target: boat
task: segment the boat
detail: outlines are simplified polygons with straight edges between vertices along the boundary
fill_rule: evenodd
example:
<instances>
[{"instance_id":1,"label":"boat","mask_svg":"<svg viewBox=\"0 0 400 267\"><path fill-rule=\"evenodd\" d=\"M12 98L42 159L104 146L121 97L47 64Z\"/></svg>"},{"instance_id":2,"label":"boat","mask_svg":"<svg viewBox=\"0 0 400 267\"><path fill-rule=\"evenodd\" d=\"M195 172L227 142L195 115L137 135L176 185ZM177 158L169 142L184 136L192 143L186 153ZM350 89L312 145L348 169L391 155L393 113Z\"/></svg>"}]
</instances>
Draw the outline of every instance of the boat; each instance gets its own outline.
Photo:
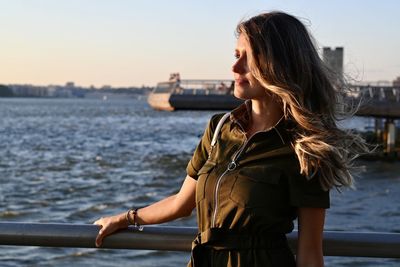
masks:
<instances>
[{"instance_id":1,"label":"boat","mask_svg":"<svg viewBox=\"0 0 400 267\"><path fill-rule=\"evenodd\" d=\"M244 101L233 96L233 88L234 82L231 80L181 80L178 73L173 73L168 81L163 82L159 82L149 95L147 100L152 109L169 111L180 110L232 110Z\"/></svg>"}]
</instances>

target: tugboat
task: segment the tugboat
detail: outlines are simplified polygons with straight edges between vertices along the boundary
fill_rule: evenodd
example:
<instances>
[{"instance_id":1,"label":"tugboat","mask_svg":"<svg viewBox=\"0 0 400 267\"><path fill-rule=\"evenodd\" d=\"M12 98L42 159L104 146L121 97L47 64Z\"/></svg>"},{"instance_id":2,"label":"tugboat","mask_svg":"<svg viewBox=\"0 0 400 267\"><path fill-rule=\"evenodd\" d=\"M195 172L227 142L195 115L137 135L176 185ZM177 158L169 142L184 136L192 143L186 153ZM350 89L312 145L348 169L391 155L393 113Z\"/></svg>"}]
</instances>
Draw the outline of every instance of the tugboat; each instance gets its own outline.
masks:
<instances>
[{"instance_id":1,"label":"tugboat","mask_svg":"<svg viewBox=\"0 0 400 267\"><path fill-rule=\"evenodd\" d=\"M244 101L233 97L233 91L234 81L230 80L181 80L179 73L171 73L169 81L164 82L160 82L148 96L148 103L153 109L170 111L179 110L232 110Z\"/></svg>"}]
</instances>

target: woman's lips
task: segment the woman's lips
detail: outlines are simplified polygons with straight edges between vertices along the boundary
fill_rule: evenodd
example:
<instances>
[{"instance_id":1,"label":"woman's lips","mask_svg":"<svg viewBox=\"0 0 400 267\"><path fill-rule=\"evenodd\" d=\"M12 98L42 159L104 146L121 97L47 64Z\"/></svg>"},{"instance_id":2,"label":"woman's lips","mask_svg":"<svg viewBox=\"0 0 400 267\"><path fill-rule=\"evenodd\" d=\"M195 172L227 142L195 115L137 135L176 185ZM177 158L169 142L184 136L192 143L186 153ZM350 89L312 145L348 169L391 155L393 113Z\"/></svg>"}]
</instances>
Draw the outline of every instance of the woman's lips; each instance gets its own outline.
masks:
<instances>
[{"instance_id":1,"label":"woman's lips","mask_svg":"<svg viewBox=\"0 0 400 267\"><path fill-rule=\"evenodd\" d=\"M235 83L238 85L242 85L247 84L250 82L246 79L235 79Z\"/></svg>"}]
</instances>

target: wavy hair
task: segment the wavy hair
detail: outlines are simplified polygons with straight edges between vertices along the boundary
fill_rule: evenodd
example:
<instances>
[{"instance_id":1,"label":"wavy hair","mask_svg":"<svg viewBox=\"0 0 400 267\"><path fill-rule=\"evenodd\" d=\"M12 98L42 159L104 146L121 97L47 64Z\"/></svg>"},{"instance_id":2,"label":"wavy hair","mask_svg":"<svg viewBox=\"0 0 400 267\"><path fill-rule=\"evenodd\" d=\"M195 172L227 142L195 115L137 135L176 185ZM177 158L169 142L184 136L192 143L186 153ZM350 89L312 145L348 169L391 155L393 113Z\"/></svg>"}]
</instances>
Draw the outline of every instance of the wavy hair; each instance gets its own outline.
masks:
<instances>
[{"instance_id":1,"label":"wavy hair","mask_svg":"<svg viewBox=\"0 0 400 267\"><path fill-rule=\"evenodd\" d=\"M293 16L282 12L275 11L258 15L240 23L236 30L238 35L243 35L249 42L252 52L252 59L249 63L250 71L266 90L270 92L282 102L285 119L292 122L293 126L290 130L292 137L291 142L300 164L300 172L310 179L315 176L319 177L321 185L325 190L336 187L353 185L353 177L351 172L353 168L353 160L363 153L367 153L369 149L365 142L359 135L340 129L337 125L338 120L344 118L346 114L352 114L351 109L343 108L344 100L342 93L346 88L342 78L335 75L323 62L319 56L312 37L302 22Z\"/></svg>"}]
</instances>

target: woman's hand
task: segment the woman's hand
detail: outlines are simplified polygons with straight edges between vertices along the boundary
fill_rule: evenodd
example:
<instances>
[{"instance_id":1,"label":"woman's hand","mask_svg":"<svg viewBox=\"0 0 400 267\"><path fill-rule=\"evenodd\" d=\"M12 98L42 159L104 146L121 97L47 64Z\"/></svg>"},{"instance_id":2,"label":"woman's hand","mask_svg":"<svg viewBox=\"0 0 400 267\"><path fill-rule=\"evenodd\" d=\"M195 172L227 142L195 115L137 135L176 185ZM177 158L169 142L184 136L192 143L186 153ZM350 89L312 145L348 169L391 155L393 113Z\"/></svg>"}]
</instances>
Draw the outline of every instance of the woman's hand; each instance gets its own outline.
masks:
<instances>
[{"instance_id":1,"label":"woman's hand","mask_svg":"<svg viewBox=\"0 0 400 267\"><path fill-rule=\"evenodd\" d=\"M196 205L195 200L196 180L189 176L186 176L185 180L179 192L176 194L163 199L151 205L138 210L135 216L135 222L140 225L157 224L170 221L182 217L189 216ZM120 229L124 229L128 227L128 222L126 218L126 212L114 216L102 218L93 223L101 227L96 239L96 246L100 247L104 238L109 235Z\"/></svg>"},{"instance_id":2,"label":"woman's hand","mask_svg":"<svg viewBox=\"0 0 400 267\"><path fill-rule=\"evenodd\" d=\"M96 247L100 247L104 238L105 237L111 234L120 229L123 229L128 227L128 223L126 219L126 213L122 213L120 214L108 217L101 218L98 220L94 222L94 224L100 226L100 229L95 242Z\"/></svg>"}]
</instances>

